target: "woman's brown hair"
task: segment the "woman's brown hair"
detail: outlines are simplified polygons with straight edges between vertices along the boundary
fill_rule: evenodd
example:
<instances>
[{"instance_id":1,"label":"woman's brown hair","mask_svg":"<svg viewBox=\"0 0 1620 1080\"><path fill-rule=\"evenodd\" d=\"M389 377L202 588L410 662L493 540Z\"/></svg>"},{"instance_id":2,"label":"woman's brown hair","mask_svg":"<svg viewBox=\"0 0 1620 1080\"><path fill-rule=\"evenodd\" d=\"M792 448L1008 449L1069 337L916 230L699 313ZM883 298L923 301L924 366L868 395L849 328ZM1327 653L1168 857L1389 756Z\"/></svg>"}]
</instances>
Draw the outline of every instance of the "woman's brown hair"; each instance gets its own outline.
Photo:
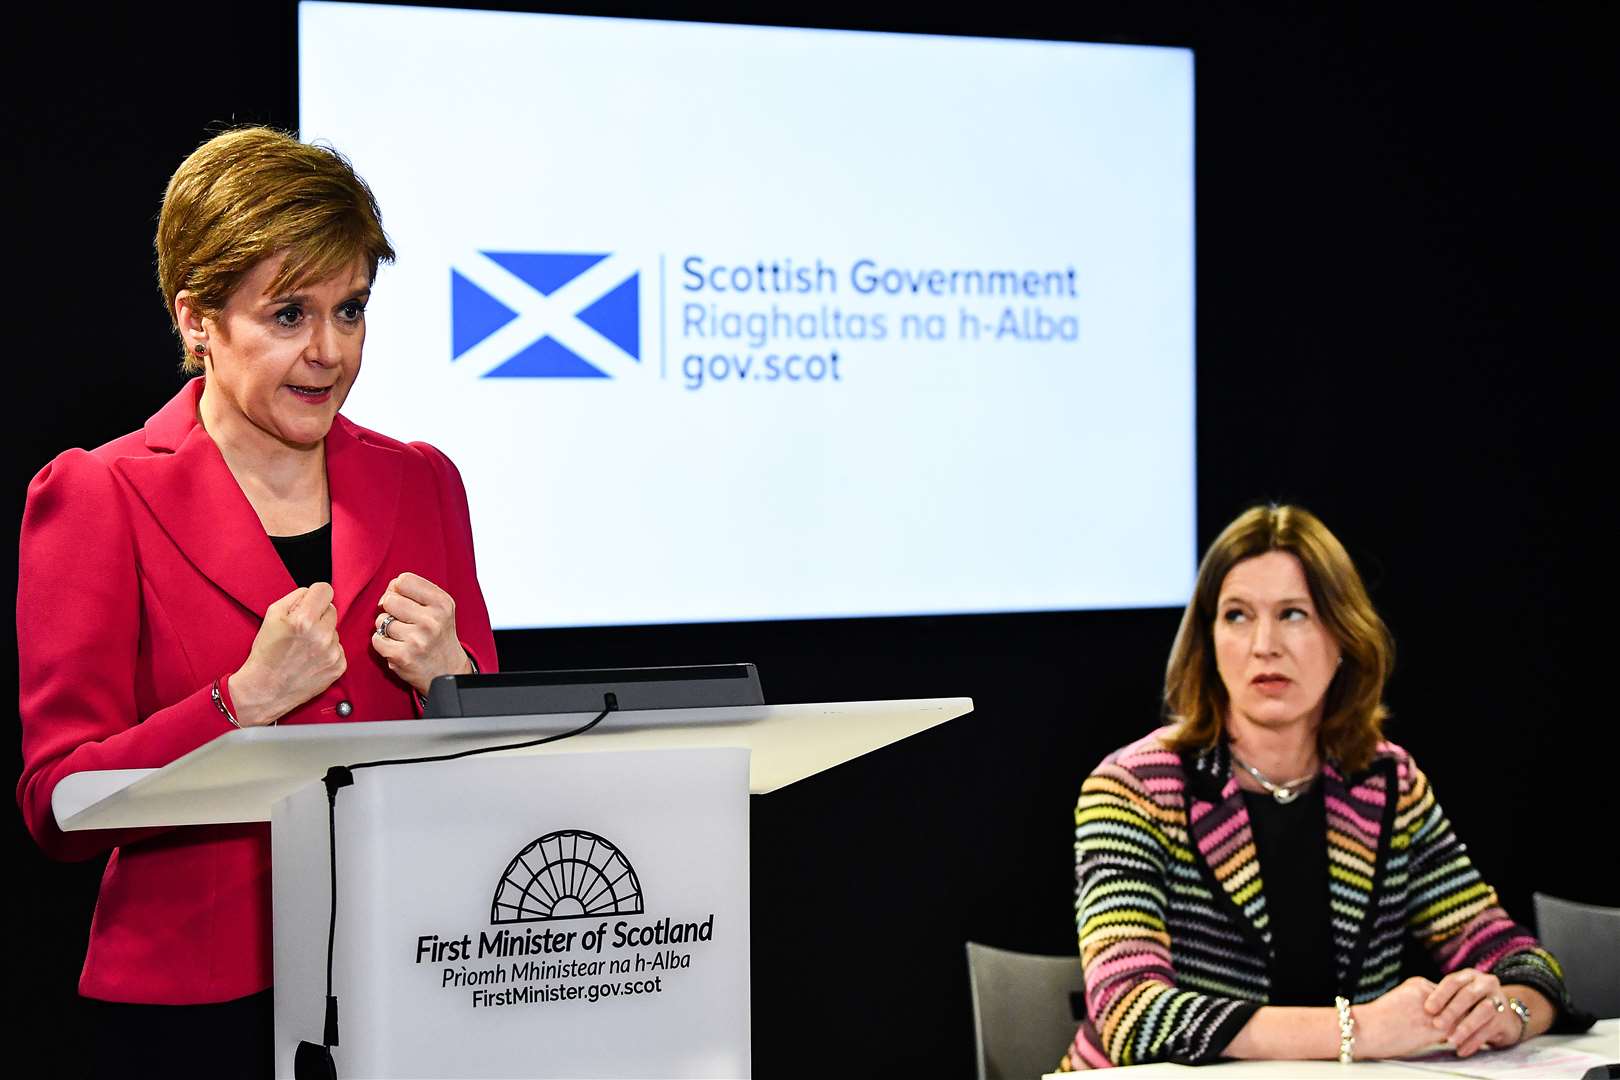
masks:
<instances>
[{"instance_id":1,"label":"woman's brown hair","mask_svg":"<svg viewBox=\"0 0 1620 1080\"><path fill-rule=\"evenodd\" d=\"M159 286L172 323L176 295L187 289L199 313L216 319L247 270L265 258L284 251L286 258L268 291L274 294L305 283L325 279L364 258L373 282L380 262L394 260L394 252L382 228L379 209L371 190L342 155L332 148L302 143L285 133L261 126L231 130L203 142L177 169L166 188L155 240ZM184 371L201 372L203 364L182 345Z\"/></svg>"},{"instance_id":2,"label":"woman's brown hair","mask_svg":"<svg viewBox=\"0 0 1620 1080\"><path fill-rule=\"evenodd\" d=\"M1229 701L1216 664L1212 634L1221 587L1232 568L1242 561L1276 550L1291 553L1300 561L1319 618L1341 648L1343 662L1327 688L1318 740L1320 752L1353 773L1369 765L1388 713L1381 698L1394 661L1394 643L1388 629L1374 609L1353 562L1336 537L1310 512L1291 505L1266 505L1248 509L1222 531L1203 557L1166 669L1165 708L1176 728L1166 742L1175 751L1213 747L1222 737Z\"/></svg>"}]
</instances>

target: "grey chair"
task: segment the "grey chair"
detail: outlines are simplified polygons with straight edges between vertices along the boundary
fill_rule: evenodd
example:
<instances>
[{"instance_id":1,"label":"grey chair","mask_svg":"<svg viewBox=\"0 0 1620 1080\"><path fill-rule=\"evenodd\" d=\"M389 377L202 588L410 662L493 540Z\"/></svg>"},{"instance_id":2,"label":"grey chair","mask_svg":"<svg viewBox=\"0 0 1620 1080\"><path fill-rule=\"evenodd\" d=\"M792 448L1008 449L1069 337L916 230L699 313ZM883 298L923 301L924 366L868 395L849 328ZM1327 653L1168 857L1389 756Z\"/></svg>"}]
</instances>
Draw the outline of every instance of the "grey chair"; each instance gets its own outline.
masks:
<instances>
[{"instance_id":1,"label":"grey chair","mask_svg":"<svg viewBox=\"0 0 1620 1080\"><path fill-rule=\"evenodd\" d=\"M1083 990L1082 973L1078 955L1050 956L1019 953L970 942L966 946L971 989L979 1080L1033 1080L1056 1068L1078 1027L1070 997Z\"/></svg>"},{"instance_id":2,"label":"grey chair","mask_svg":"<svg viewBox=\"0 0 1620 1080\"><path fill-rule=\"evenodd\" d=\"M1577 1006L1600 1017L1620 1017L1620 909L1577 903L1537 892L1533 899L1540 940L1562 965L1570 996Z\"/></svg>"}]
</instances>

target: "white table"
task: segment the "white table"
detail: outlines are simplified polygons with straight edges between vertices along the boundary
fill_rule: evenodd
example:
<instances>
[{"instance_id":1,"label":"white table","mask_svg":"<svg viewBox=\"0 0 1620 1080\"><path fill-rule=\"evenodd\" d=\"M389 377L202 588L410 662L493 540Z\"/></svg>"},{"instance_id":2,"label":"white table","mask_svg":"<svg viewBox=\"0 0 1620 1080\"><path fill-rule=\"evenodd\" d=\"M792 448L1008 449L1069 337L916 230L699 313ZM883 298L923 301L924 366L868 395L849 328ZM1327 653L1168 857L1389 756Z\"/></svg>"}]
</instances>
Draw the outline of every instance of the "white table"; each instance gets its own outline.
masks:
<instances>
[{"instance_id":1,"label":"white table","mask_svg":"<svg viewBox=\"0 0 1620 1080\"><path fill-rule=\"evenodd\" d=\"M1606 1062L1620 1062L1620 1017L1601 1020L1588 1032L1580 1035L1543 1035L1518 1048L1497 1052L1482 1052L1470 1058L1418 1064L1401 1061L1360 1061L1346 1067L1335 1061L1234 1061L1198 1067L1166 1063L1132 1066L1110 1072L1124 1080L1147 1080L1159 1077L1198 1077L1204 1080L1311 1080L1329 1077L1345 1080L1442 1080L1446 1077L1507 1078L1530 1080L1579 1080L1589 1065L1561 1068L1549 1062L1544 1068L1531 1068L1532 1061L1513 1071L1507 1067L1530 1052L1545 1059L1555 1056L1545 1051L1572 1050L1601 1056ZM1048 1074L1054 1078L1071 1074Z\"/></svg>"}]
</instances>

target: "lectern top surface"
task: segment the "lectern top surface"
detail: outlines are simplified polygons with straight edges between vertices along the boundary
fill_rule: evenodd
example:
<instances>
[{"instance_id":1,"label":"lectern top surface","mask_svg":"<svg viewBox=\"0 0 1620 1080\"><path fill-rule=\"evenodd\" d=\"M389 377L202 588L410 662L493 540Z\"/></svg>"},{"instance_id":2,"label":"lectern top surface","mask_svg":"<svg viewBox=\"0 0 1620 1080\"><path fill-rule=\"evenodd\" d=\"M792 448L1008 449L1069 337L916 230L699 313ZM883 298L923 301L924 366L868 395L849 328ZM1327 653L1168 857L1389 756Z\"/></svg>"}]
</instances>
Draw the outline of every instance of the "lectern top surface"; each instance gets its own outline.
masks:
<instances>
[{"instance_id":1,"label":"lectern top surface","mask_svg":"<svg viewBox=\"0 0 1620 1080\"><path fill-rule=\"evenodd\" d=\"M335 766L371 760L446 754L565 731L588 722L593 714L570 714L360 722L247 729L226 733L162 769L83 772L62 779L53 796L53 809L63 831L269 820L272 805ZM614 712L587 734L530 749L503 753L537 753L739 747L751 750L750 790L757 794L770 792L972 711L972 699L963 697L891 701L776 705Z\"/></svg>"}]
</instances>

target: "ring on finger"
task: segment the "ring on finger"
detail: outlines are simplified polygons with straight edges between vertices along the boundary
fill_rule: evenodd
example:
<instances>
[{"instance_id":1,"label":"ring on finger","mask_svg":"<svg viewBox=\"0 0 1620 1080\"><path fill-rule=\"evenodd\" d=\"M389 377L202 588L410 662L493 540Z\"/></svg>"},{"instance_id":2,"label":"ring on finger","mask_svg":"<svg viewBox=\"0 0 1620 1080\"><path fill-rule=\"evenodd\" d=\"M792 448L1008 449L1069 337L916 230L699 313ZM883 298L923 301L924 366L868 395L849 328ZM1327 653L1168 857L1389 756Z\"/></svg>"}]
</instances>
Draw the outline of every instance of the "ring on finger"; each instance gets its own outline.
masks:
<instances>
[{"instance_id":1,"label":"ring on finger","mask_svg":"<svg viewBox=\"0 0 1620 1080\"><path fill-rule=\"evenodd\" d=\"M396 621L396 616L386 613L382 617L375 632L377 635L386 637L389 636L387 632L391 624Z\"/></svg>"},{"instance_id":2,"label":"ring on finger","mask_svg":"<svg viewBox=\"0 0 1620 1080\"><path fill-rule=\"evenodd\" d=\"M1496 1012L1499 1013L1506 1011L1507 1006L1505 1001L1500 997L1494 997L1489 1000Z\"/></svg>"}]
</instances>

